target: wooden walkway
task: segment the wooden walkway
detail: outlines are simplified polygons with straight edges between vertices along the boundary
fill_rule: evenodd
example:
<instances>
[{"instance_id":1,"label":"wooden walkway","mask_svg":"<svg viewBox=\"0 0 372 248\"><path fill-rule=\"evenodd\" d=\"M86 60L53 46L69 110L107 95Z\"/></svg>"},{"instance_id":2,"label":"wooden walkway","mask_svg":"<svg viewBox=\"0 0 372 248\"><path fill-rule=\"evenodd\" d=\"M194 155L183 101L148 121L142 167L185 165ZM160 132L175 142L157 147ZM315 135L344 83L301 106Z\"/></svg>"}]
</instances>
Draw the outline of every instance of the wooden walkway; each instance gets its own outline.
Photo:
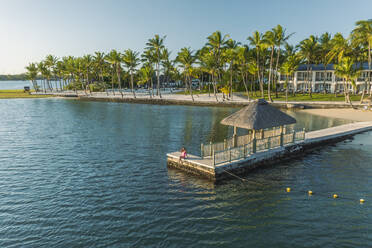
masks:
<instances>
[{"instance_id":1,"label":"wooden walkway","mask_svg":"<svg viewBox=\"0 0 372 248\"><path fill-rule=\"evenodd\" d=\"M206 170L209 177L214 177L216 179L218 175L227 171L232 171L236 172L243 171L254 168L268 162L272 163L285 157L290 157L294 153L302 152L304 150L308 148L312 148L323 145L327 143L339 141L355 134L367 131L372 130L372 122L357 122L306 133L305 140L280 147L261 151L241 159L216 165L214 165L211 157L206 157L202 159L200 156L192 155L188 155L188 158L179 162L180 152L174 152L167 154L168 165L174 167L191 172L194 174L199 174L197 170L203 170L204 172L199 175L204 176ZM190 171L190 166L193 169Z\"/></svg>"}]
</instances>

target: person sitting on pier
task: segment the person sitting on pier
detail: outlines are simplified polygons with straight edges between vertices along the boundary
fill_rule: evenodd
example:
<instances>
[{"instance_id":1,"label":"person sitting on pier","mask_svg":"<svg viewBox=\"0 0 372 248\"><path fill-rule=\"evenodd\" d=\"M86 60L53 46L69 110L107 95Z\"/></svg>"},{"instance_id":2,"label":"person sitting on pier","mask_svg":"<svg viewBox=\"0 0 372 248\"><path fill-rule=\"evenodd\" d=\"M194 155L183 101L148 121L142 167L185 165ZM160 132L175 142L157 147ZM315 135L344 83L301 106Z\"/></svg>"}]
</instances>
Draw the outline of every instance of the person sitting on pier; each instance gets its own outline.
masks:
<instances>
[{"instance_id":1,"label":"person sitting on pier","mask_svg":"<svg viewBox=\"0 0 372 248\"><path fill-rule=\"evenodd\" d=\"M187 152L185 148L183 146L181 150L180 153L181 151L181 156L180 156L179 160L180 162L182 158L183 159L187 158Z\"/></svg>"}]
</instances>

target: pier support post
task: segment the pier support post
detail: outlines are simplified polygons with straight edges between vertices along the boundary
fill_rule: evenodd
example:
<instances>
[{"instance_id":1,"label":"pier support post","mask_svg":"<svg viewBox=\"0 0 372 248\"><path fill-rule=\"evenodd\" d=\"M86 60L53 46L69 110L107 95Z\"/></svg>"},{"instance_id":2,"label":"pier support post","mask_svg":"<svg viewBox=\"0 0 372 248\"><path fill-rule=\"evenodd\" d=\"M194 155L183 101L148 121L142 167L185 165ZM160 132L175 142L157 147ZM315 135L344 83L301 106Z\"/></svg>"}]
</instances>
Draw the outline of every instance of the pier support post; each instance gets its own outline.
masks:
<instances>
[{"instance_id":1,"label":"pier support post","mask_svg":"<svg viewBox=\"0 0 372 248\"><path fill-rule=\"evenodd\" d=\"M204 156L204 145L202 142L201 147L201 157L203 160Z\"/></svg>"},{"instance_id":2,"label":"pier support post","mask_svg":"<svg viewBox=\"0 0 372 248\"><path fill-rule=\"evenodd\" d=\"M305 140L305 128L303 128L303 140Z\"/></svg>"},{"instance_id":3,"label":"pier support post","mask_svg":"<svg viewBox=\"0 0 372 248\"><path fill-rule=\"evenodd\" d=\"M213 152L212 146L212 142L210 142L210 156L212 156L212 150Z\"/></svg>"},{"instance_id":4,"label":"pier support post","mask_svg":"<svg viewBox=\"0 0 372 248\"><path fill-rule=\"evenodd\" d=\"M228 148L229 154L229 162L231 162L231 148L230 147Z\"/></svg>"},{"instance_id":5,"label":"pier support post","mask_svg":"<svg viewBox=\"0 0 372 248\"><path fill-rule=\"evenodd\" d=\"M292 143L295 143L296 133L296 131L293 131L293 134Z\"/></svg>"},{"instance_id":6,"label":"pier support post","mask_svg":"<svg viewBox=\"0 0 372 248\"><path fill-rule=\"evenodd\" d=\"M252 153L256 153L256 142L255 131L253 128L252 133L252 138L253 136L252 143Z\"/></svg>"},{"instance_id":7,"label":"pier support post","mask_svg":"<svg viewBox=\"0 0 372 248\"><path fill-rule=\"evenodd\" d=\"M280 126L280 145L282 148L284 139L283 132L283 126Z\"/></svg>"},{"instance_id":8,"label":"pier support post","mask_svg":"<svg viewBox=\"0 0 372 248\"><path fill-rule=\"evenodd\" d=\"M234 127L233 142L233 147L236 147L237 145L237 128L235 125Z\"/></svg>"},{"instance_id":9,"label":"pier support post","mask_svg":"<svg viewBox=\"0 0 372 248\"><path fill-rule=\"evenodd\" d=\"M212 156L213 167L215 167L215 153L213 149L212 153L211 157Z\"/></svg>"}]
</instances>

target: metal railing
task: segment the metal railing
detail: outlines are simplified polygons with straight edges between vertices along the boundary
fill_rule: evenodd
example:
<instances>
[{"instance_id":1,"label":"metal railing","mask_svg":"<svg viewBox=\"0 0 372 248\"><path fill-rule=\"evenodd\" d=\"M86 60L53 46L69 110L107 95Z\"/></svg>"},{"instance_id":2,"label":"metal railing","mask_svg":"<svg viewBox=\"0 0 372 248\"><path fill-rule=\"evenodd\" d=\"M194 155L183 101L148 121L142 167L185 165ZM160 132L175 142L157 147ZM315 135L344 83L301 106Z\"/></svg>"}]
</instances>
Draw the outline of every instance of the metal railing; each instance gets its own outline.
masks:
<instances>
[{"instance_id":1,"label":"metal railing","mask_svg":"<svg viewBox=\"0 0 372 248\"><path fill-rule=\"evenodd\" d=\"M228 147L227 149L220 151L216 151L212 150L211 157L213 162L213 166L224 163L245 158L255 153L276 148L282 146L295 143L301 141L305 139L305 131L304 131L290 133L262 139L256 139L249 142L241 146L233 147Z\"/></svg>"},{"instance_id":2,"label":"metal railing","mask_svg":"<svg viewBox=\"0 0 372 248\"><path fill-rule=\"evenodd\" d=\"M229 148L230 147L234 147L234 142L233 138L228 138L230 139L226 139L222 142L218 142L214 143L210 142L209 144L201 144L201 157L208 156L212 156L212 151L219 152L219 151L223 151ZM261 137L267 138L268 137L272 137L280 135L280 128L274 128L276 129L264 130L263 132L257 131L256 134L256 139L261 139ZM252 134L246 134L248 135L238 136L236 138L236 147L245 145L252 141ZM286 127L283 132L286 133Z\"/></svg>"}]
</instances>

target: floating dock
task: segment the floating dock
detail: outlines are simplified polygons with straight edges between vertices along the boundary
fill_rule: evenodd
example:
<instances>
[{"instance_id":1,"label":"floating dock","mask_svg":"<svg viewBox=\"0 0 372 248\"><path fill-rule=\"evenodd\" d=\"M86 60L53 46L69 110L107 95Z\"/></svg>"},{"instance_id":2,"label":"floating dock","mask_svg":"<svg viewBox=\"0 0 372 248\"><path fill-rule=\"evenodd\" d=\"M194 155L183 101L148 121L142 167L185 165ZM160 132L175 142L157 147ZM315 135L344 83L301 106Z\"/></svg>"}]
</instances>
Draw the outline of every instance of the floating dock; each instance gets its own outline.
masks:
<instances>
[{"instance_id":1,"label":"floating dock","mask_svg":"<svg viewBox=\"0 0 372 248\"><path fill-rule=\"evenodd\" d=\"M240 159L230 160L223 163L216 164L212 156L204 157L193 155L188 155L187 159L179 159L181 152L174 152L167 154L167 163L168 167L177 168L186 172L210 179L210 180L215 181L231 177L235 175L243 174L255 168L270 164L296 156L300 156L305 152L312 149L326 144L333 143L346 139L356 134L372 130L372 122L357 122L348 124L305 133L305 140L298 141L278 147L273 148L260 151Z\"/></svg>"}]
</instances>

